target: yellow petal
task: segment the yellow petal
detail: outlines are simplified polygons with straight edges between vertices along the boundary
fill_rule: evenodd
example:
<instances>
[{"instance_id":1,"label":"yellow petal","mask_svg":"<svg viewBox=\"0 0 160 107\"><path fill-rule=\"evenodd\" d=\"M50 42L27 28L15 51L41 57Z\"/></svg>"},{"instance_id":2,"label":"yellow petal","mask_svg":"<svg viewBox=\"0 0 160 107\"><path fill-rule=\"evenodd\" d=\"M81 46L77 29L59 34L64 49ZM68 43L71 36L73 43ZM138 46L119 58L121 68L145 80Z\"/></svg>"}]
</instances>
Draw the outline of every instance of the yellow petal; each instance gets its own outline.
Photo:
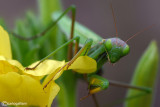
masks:
<instances>
[{"instance_id":1,"label":"yellow petal","mask_svg":"<svg viewBox=\"0 0 160 107\"><path fill-rule=\"evenodd\" d=\"M42 76L50 74L54 72L59 68L63 66L65 63L65 61L61 61L51 60L46 60L43 62L38 66L37 66L35 70L26 70L25 73L35 76ZM35 66L39 61L29 66L29 68L35 67Z\"/></svg>"},{"instance_id":2,"label":"yellow petal","mask_svg":"<svg viewBox=\"0 0 160 107\"><path fill-rule=\"evenodd\" d=\"M43 82L43 84L46 84L44 85L49 84L47 83L51 81L49 80L55 80L59 78L62 74L64 71L64 69L60 70L62 68L58 68L57 70L53 72L49 75L47 76Z\"/></svg>"},{"instance_id":3,"label":"yellow petal","mask_svg":"<svg viewBox=\"0 0 160 107\"><path fill-rule=\"evenodd\" d=\"M0 56L0 60L6 61L12 65L17 67L21 69L22 70L24 70L24 67L20 64L22 63L20 63L16 60L8 59L4 56Z\"/></svg>"},{"instance_id":4,"label":"yellow petal","mask_svg":"<svg viewBox=\"0 0 160 107\"><path fill-rule=\"evenodd\" d=\"M43 82L43 87L48 87L48 86L50 83L51 82L57 79L61 76L64 71L64 69L59 68L54 72L53 72L49 75L47 76Z\"/></svg>"},{"instance_id":5,"label":"yellow petal","mask_svg":"<svg viewBox=\"0 0 160 107\"><path fill-rule=\"evenodd\" d=\"M6 57L0 55L0 60L7 60Z\"/></svg>"},{"instance_id":6,"label":"yellow petal","mask_svg":"<svg viewBox=\"0 0 160 107\"><path fill-rule=\"evenodd\" d=\"M71 69L79 73L92 73L96 71L97 69L97 64L95 60L87 56L81 56L77 58L73 64L70 64L72 65L68 68Z\"/></svg>"},{"instance_id":7,"label":"yellow petal","mask_svg":"<svg viewBox=\"0 0 160 107\"><path fill-rule=\"evenodd\" d=\"M9 63L14 66L18 68L22 71L24 71L25 68L21 65L21 63L16 60L7 60L8 62Z\"/></svg>"},{"instance_id":8,"label":"yellow petal","mask_svg":"<svg viewBox=\"0 0 160 107\"><path fill-rule=\"evenodd\" d=\"M51 106L47 104L50 104L51 102L57 94L59 90L58 84L57 86L54 82L51 82L48 86L44 92L43 87L37 80L36 80L29 76L23 75L19 75L18 73L12 72L8 72L10 73L0 75L0 102L6 101L7 102L22 102L27 104L28 105L44 107L48 106L47 105L50 107ZM52 94L54 95L51 95Z\"/></svg>"},{"instance_id":9,"label":"yellow petal","mask_svg":"<svg viewBox=\"0 0 160 107\"><path fill-rule=\"evenodd\" d=\"M50 82L50 84L47 84L49 85L45 88L44 89L45 92L48 92L49 96L48 103L48 107L50 107L53 101L53 100L56 96L60 90L60 87L53 81L54 82ZM43 82L43 87L45 85Z\"/></svg>"},{"instance_id":10,"label":"yellow petal","mask_svg":"<svg viewBox=\"0 0 160 107\"><path fill-rule=\"evenodd\" d=\"M12 65L6 61L2 60L0 60L0 74L5 74L9 72L16 72L21 74L22 72L20 69L15 66Z\"/></svg>"},{"instance_id":11,"label":"yellow petal","mask_svg":"<svg viewBox=\"0 0 160 107\"><path fill-rule=\"evenodd\" d=\"M3 56L0 56L0 74L4 74L10 72L16 72L22 74L24 69L23 67L18 61L14 60L7 59Z\"/></svg>"},{"instance_id":12,"label":"yellow petal","mask_svg":"<svg viewBox=\"0 0 160 107\"><path fill-rule=\"evenodd\" d=\"M95 60L87 56L81 56L79 57L78 57L68 69L71 69L79 73L91 73L95 72L97 68L97 64ZM63 66L65 65L61 66L61 68L59 68L57 69L45 78L45 82L44 80L43 84L46 84L52 80L55 80L59 78L66 69L67 65L66 67ZM62 69L62 66L63 67L65 68Z\"/></svg>"},{"instance_id":13,"label":"yellow petal","mask_svg":"<svg viewBox=\"0 0 160 107\"><path fill-rule=\"evenodd\" d=\"M10 41L8 33L0 26L0 55L4 56L9 59L12 59L12 55L11 50Z\"/></svg>"}]
</instances>

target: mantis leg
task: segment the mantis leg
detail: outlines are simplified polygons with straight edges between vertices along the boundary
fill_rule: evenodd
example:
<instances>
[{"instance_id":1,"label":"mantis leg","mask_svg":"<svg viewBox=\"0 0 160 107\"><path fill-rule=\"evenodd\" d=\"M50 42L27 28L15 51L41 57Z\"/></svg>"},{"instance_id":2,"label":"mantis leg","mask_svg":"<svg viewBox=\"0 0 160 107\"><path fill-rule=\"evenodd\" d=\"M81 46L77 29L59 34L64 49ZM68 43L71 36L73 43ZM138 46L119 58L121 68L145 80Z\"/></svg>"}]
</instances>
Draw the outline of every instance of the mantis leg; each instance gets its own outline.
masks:
<instances>
[{"instance_id":1,"label":"mantis leg","mask_svg":"<svg viewBox=\"0 0 160 107\"><path fill-rule=\"evenodd\" d=\"M71 33L72 36L73 34L74 29L73 31L74 27L74 24L75 20L74 22L75 18L75 11L76 9L74 5L72 5L64 11L57 19L58 20L56 20L50 24L47 28L44 29L46 30L44 30L40 33L31 37L27 38L21 36L13 32L11 32L14 36L18 38L23 40L27 40L27 41L35 39L44 35L56 25L60 19L62 19L64 15L66 15L70 10L72 13L72 18L73 16L72 20Z\"/></svg>"},{"instance_id":2,"label":"mantis leg","mask_svg":"<svg viewBox=\"0 0 160 107\"><path fill-rule=\"evenodd\" d=\"M71 26L70 39L72 39L74 34L74 28L76 15L76 9L73 5L72 7L72 22ZM72 42L69 46L68 51L68 59L69 61L72 57L72 50L73 44ZM77 51L79 51L75 48L75 54L76 52ZM77 43L75 47L79 47L78 46L78 45Z\"/></svg>"},{"instance_id":3,"label":"mantis leg","mask_svg":"<svg viewBox=\"0 0 160 107\"><path fill-rule=\"evenodd\" d=\"M147 87L143 87L130 85L128 84L115 81L111 80L108 80L98 75L94 74L90 75L89 74L88 80L90 88L89 93L92 94L99 92L103 90L105 90L110 86L108 85L114 86L126 88L129 88L141 91L148 93L152 92L151 91L151 89Z\"/></svg>"},{"instance_id":4,"label":"mantis leg","mask_svg":"<svg viewBox=\"0 0 160 107\"><path fill-rule=\"evenodd\" d=\"M139 90L139 93L138 94L134 94L134 95L129 97L117 100L113 102L108 105L106 105L110 107L121 103L122 103L122 102L134 99L140 97L147 95L151 93L151 88L136 86L130 85L128 84L115 81L109 80L110 85L113 86L121 87L126 88L130 88L135 90Z\"/></svg>"},{"instance_id":5,"label":"mantis leg","mask_svg":"<svg viewBox=\"0 0 160 107\"><path fill-rule=\"evenodd\" d=\"M144 92L139 92L139 93L132 96L126 98L118 99L117 100L105 105L104 107L113 107L126 101L132 100L139 97L142 97L149 94L150 93Z\"/></svg>"},{"instance_id":6,"label":"mantis leg","mask_svg":"<svg viewBox=\"0 0 160 107\"><path fill-rule=\"evenodd\" d=\"M76 7L73 5L72 5L64 11L57 19L48 26L45 30L38 34L28 38L26 38L17 34L13 32L12 33L14 36L20 38L18 39L27 40L31 40L35 39L44 35L56 25L60 19L62 19L64 15L66 15L70 10L72 13L72 21L71 28L70 39L74 38L73 37L74 31L75 20L76 12ZM68 59L69 61L72 57L72 51L73 43L71 43L69 44L68 53ZM77 41L76 46L78 46L79 41L78 43ZM75 50L77 51L79 49L76 48Z\"/></svg>"},{"instance_id":7,"label":"mantis leg","mask_svg":"<svg viewBox=\"0 0 160 107\"><path fill-rule=\"evenodd\" d=\"M33 70L40 64L47 59L52 56L57 52L63 48L67 45L71 43L75 40L78 42L79 42L79 37L74 37L74 38L70 40L58 48L47 56L40 60L40 61L35 67L31 68L26 68L26 70Z\"/></svg>"},{"instance_id":8,"label":"mantis leg","mask_svg":"<svg viewBox=\"0 0 160 107\"><path fill-rule=\"evenodd\" d=\"M94 94L103 90L105 90L110 86L108 85L114 86L126 88L130 88L138 90L142 93L145 93L146 94L151 92L151 89L146 87L142 87L130 85L129 84L121 83L116 81L108 80L100 76L93 74L91 75L89 75L88 80L89 90L89 94L86 96L80 99L82 100L86 98L87 98L87 97L92 95L92 96L95 101L96 102L97 102L96 100L96 96L95 98ZM124 99L126 100L127 99L132 99L140 95L136 95L135 97L129 98ZM125 100L122 100L121 100L117 102L120 102L121 101L121 102ZM97 106L98 107L98 103L95 103Z\"/></svg>"},{"instance_id":9,"label":"mantis leg","mask_svg":"<svg viewBox=\"0 0 160 107\"><path fill-rule=\"evenodd\" d=\"M82 47L78 53L66 64L62 67L61 68L57 73L58 73L63 69L64 69L66 66L68 70L68 68L79 56L83 56L86 55L91 46L93 41L90 39L89 39L85 42L87 43L83 46L85 47ZM52 77L44 87L45 88L46 88L48 84L52 81L54 77ZM49 56L49 58L52 53L51 54L44 58L43 60L42 58L43 61L48 58L48 56ZM73 40L73 39L72 38L72 40ZM37 65L38 65L38 64L37 63Z\"/></svg>"},{"instance_id":10,"label":"mantis leg","mask_svg":"<svg viewBox=\"0 0 160 107\"><path fill-rule=\"evenodd\" d=\"M146 87L142 87L130 85L125 83L117 82L118 81L109 80L109 84L113 86L121 87L126 88L130 88L142 91L148 93L152 92L151 91L151 89Z\"/></svg>"},{"instance_id":11,"label":"mantis leg","mask_svg":"<svg viewBox=\"0 0 160 107\"><path fill-rule=\"evenodd\" d=\"M88 51L91 47L93 41L90 39L89 39L85 42L87 43L83 46L85 47L82 47L78 53L71 59L72 60L68 62L67 67L68 68L79 56L83 56L87 55Z\"/></svg>"}]
</instances>

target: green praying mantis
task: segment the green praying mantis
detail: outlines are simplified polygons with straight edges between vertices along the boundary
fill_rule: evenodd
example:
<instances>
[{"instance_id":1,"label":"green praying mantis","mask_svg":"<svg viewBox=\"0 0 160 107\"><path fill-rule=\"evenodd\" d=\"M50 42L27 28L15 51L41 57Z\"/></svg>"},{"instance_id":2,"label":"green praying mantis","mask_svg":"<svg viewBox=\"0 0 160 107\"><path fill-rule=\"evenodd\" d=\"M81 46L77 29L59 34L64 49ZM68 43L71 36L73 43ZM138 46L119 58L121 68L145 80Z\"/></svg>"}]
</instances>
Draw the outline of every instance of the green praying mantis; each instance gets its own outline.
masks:
<instances>
[{"instance_id":1,"label":"green praying mantis","mask_svg":"<svg viewBox=\"0 0 160 107\"><path fill-rule=\"evenodd\" d=\"M86 55L96 60L97 62L97 72L103 65L103 64L107 62L107 61L111 63L115 63L128 54L130 49L128 44L127 46L127 43L130 39L134 37L138 34L149 28L147 28L137 33L130 38L126 41L124 41L118 38L117 28L116 31L116 37L107 39L102 39L101 37L92 35L90 34L83 35L79 34L80 35L74 35L75 22L75 18L76 10L75 6L71 6L68 8L52 23L41 33L38 35L34 36L30 38L25 38L26 41L27 40L32 40L44 35L47 32L51 29L61 20L63 21L63 18L65 18L65 16L70 10L72 13L72 21L70 35L70 40L61 46L51 53L46 57L41 60L40 61L35 67L31 68L26 68L26 70L31 69L36 69L37 66L61 49L70 44L69 49L69 54L68 58L71 59L65 66L69 67L79 56L83 56ZM84 76L86 77L85 79L87 82L89 86L89 94L87 95L92 95L108 88L109 84L112 85L120 86L128 88L132 88L140 90L147 92L150 92L150 89L146 87L141 87L133 86L121 83L113 82L114 81L109 81L106 79L94 73L95 74L91 74ZM76 41L75 46L75 55L71 60L72 55L72 51L73 41ZM59 23L63 31L64 29L65 31L63 24L67 24L65 25L68 26L68 22L65 21L65 23ZM79 51L78 48L79 43L83 45L83 46ZM14 35L22 39L24 39L20 36L14 33ZM45 84L47 85L43 88L47 87L48 84ZM113 7L112 9L112 14L113 12ZM49 80L52 81L52 80L53 79ZM116 23L115 26L116 28ZM66 28L67 29L70 27ZM85 44L84 42L85 40Z\"/></svg>"}]
</instances>

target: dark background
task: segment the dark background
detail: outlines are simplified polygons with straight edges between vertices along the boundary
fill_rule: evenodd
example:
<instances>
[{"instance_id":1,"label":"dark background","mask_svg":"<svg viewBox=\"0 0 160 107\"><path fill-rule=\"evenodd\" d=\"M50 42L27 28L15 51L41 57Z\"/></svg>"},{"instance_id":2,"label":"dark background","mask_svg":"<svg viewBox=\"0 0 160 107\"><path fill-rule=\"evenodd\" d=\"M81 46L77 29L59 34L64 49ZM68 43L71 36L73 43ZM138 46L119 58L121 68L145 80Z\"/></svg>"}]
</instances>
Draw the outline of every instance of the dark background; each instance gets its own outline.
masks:
<instances>
[{"instance_id":1,"label":"dark background","mask_svg":"<svg viewBox=\"0 0 160 107\"><path fill-rule=\"evenodd\" d=\"M130 82L134 69L139 58L150 42L151 40L155 40L158 42L158 46L160 46L160 29L159 31L160 25L160 5L159 7L160 1L158 0L113 0L112 2L116 18L117 26L120 39L126 40L137 32L153 24L157 24L154 27L142 33L127 43L130 45L131 50L129 55L123 58L113 66L108 63L104 65L106 70L103 76L109 79L120 81L128 83ZM62 0L65 9L72 4L75 4L77 7L77 11L76 18L78 21L94 31L95 32L105 38L114 37L111 35L115 35L115 31L112 14L110 7L109 0ZM15 19L18 18L23 18L23 17L28 9L35 11L38 15L37 5L36 4L36 0L0 0L0 17L3 17L11 28L13 27ZM96 94L99 103L102 105L108 104L113 101L117 99L123 98L127 89L111 87L107 90ZM156 88L157 91L155 95L155 102L153 107L158 107L160 104L159 100L160 98L160 85L160 78L158 78ZM94 107L94 103L90 97L85 100L81 101L77 100L80 107ZM83 96L87 95L87 87L83 82L79 82L79 95L78 93L79 98L83 97ZM123 105L119 105L115 107L120 107Z\"/></svg>"}]
</instances>

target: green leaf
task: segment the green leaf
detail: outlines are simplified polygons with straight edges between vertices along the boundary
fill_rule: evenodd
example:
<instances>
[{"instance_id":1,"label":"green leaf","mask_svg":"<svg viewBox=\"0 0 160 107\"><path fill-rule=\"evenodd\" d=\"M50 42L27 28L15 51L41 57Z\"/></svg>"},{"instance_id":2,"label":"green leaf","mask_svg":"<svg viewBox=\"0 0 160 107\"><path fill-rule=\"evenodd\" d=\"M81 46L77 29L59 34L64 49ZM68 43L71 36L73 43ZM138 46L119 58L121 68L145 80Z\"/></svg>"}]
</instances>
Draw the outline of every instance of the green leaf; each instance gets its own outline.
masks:
<instances>
[{"instance_id":1,"label":"green leaf","mask_svg":"<svg viewBox=\"0 0 160 107\"><path fill-rule=\"evenodd\" d=\"M158 61L159 56L158 51L157 45L155 41L152 41L147 49L141 58L135 70L135 71L131 84L133 85L145 87L151 88L153 92L151 93L145 94L145 95L134 98L127 101L126 100L125 107L151 107L152 101L153 100L154 88L156 78L158 69L157 69L159 64ZM145 92L131 89L128 91L127 98L135 96L139 94L145 93Z\"/></svg>"},{"instance_id":2,"label":"green leaf","mask_svg":"<svg viewBox=\"0 0 160 107\"><path fill-rule=\"evenodd\" d=\"M4 20L5 19L0 18L0 24L5 30L6 28L6 24Z\"/></svg>"},{"instance_id":3,"label":"green leaf","mask_svg":"<svg viewBox=\"0 0 160 107\"><path fill-rule=\"evenodd\" d=\"M26 19L25 17L26 21L26 25L29 27L27 27L28 31L33 35L29 35L27 36L32 36L37 34L41 32L42 28L42 25L39 18L36 16L35 15L32 11L28 11L26 15Z\"/></svg>"},{"instance_id":4,"label":"green leaf","mask_svg":"<svg viewBox=\"0 0 160 107\"><path fill-rule=\"evenodd\" d=\"M44 27L44 28L50 25L51 25L51 22L52 24L54 20L51 17L52 13L54 13L56 11L61 11L62 9L61 0L38 0L40 15L41 21ZM52 29L48 32L47 32L46 36L48 37L46 40L46 37L44 43L42 40L42 43L48 44L48 46L44 46L42 47L46 47L42 49L49 48L50 48L50 49L48 53L54 50L64 43L66 40L66 39L60 31L59 28L55 27L57 29ZM66 55L65 56L66 52L67 54L66 49L63 49L63 50L59 52L52 57L55 59L59 59L59 60L63 58L64 59ZM63 51L63 54L60 53Z\"/></svg>"},{"instance_id":5,"label":"green leaf","mask_svg":"<svg viewBox=\"0 0 160 107\"><path fill-rule=\"evenodd\" d=\"M38 59L32 58L32 57L31 55L29 59L28 56L26 53L30 52L30 51L35 49L36 47L37 49L37 45L39 45L37 40L27 41L22 40L18 38L16 38L12 36L11 38L13 43L12 44L13 50L13 54L14 58L18 59L21 63L25 66L29 65L31 61L30 61L31 59L35 61ZM17 20L16 23L15 32L21 36L25 37L29 37L33 36L39 32L40 32L41 28L39 21L31 11L29 12L27 12L26 18L23 20ZM38 51L38 49L35 50ZM18 54L16 53L19 52Z\"/></svg>"},{"instance_id":6,"label":"green leaf","mask_svg":"<svg viewBox=\"0 0 160 107\"><path fill-rule=\"evenodd\" d=\"M20 47L19 44L19 42L17 42L17 38L15 39L16 38L12 36L14 35L10 35L11 46L13 59L15 59L21 62L22 58L22 56L21 51L19 47Z\"/></svg>"},{"instance_id":7,"label":"green leaf","mask_svg":"<svg viewBox=\"0 0 160 107\"><path fill-rule=\"evenodd\" d=\"M81 44L83 45L88 38L93 39L93 44L95 44L103 39L98 35L84 26L77 22L75 23L74 36L80 36L80 44ZM61 30L65 33L68 38L69 38L70 34L71 24L71 19L69 17L65 16L58 22L58 24ZM54 14L53 12L52 19L55 20L61 15L61 12L55 12Z\"/></svg>"},{"instance_id":8,"label":"green leaf","mask_svg":"<svg viewBox=\"0 0 160 107\"><path fill-rule=\"evenodd\" d=\"M22 58L18 60L23 64L24 64L23 61L24 63L23 57L24 59L25 53L27 53L29 49L29 45L27 41L20 40L19 38L14 37L10 38L13 40L10 40L15 42L12 43L11 41L12 44L16 42L18 44L16 45L12 45L16 48L13 49L17 49L15 50L12 51L15 52L14 56L15 54L15 56L12 57L14 58L18 57L16 55L16 51L19 52L17 50L18 48L20 53L20 58ZM26 28L25 23L25 21L23 20L17 20L15 30L16 33L25 37L27 37L27 35L30 35L29 32L26 31L27 26Z\"/></svg>"},{"instance_id":9,"label":"green leaf","mask_svg":"<svg viewBox=\"0 0 160 107\"><path fill-rule=\"evenodd\" d=\"M40 0L36 1L38 2L39 9L41 21L45 26L49 24L52 20L51 18L51 14L56 11L58 11L62 9L61 2L61 0Z\"/></svg>"},{"instance_id":10,"label":"green leaf","mask_svg":"<svg viewBox=\"0 0 160 107\"><path fill-rule=\"evenodd\" d=\"M29 65L27 65L27 64L31 64L34 63L35 61L38 61L40 59L38 58L37 52L39 48L38 44L37 47L34 47L33 49L30 49L30 51L28 51L28 53L26 53L25 57L23 58L23 60L27 61L26 64L23 64L29 66ZM25 63L25 62L24 63Z\"/></svg>"}]
</instances>

